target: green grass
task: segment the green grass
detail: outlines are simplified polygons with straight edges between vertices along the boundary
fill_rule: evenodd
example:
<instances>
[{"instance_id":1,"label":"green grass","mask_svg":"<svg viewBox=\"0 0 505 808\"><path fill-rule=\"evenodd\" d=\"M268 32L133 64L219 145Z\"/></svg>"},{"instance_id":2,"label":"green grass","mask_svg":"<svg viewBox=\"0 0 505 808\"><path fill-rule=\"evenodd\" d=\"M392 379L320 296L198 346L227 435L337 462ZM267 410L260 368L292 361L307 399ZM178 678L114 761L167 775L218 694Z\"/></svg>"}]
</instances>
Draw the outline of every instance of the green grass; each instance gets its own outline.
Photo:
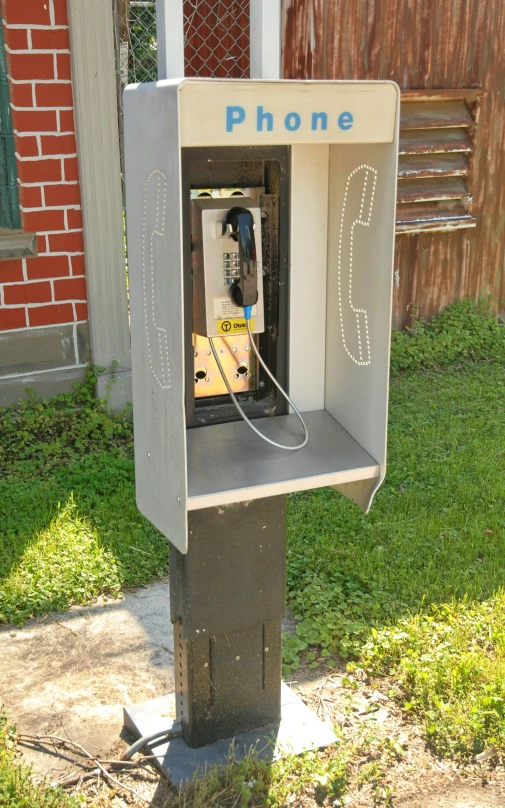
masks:
<instances>
[{"instance_id":1,"label":"green grass","mask_svg":"<svg viewBox=\"0 0 505 808\"><path fill-rule=\"evenodd\" d=\"M133 460L113 453L98 452L54 470L44 478L27 480L11 477L0 482L0 517L2 524L0 539L0 622L23 623L28 617L67 608L74 603L87 603L102 593L116 595L122 588L145 583L168 570L168 543L149 522L141 516L135 505Z\"/></svg>"},{"instance_id":2,"label":"green grass","mask_svg":"<svg viewBox=\"0 0 505 808\"><path fill-rule=\"evenodd\" d=\"M293 605L298 613L317 610L319 601L311 592L318 583L325 592L327 580L340 585L342 597L334 584L337 600L330 604L330 610L340 602L356 602L350 613L378 622L398 616L406 609L416 611L433 603L443 603L453 598L486 599L501 588L505 580L505 366L478 364L456 369L409 374L393 379L391 388L388 471L385 483L376 496L371 512L365 516L351 503L327 488L290 497L289 520L289 590L295 594ZM302 593L307 590L309 595L305 604Z\"/></svg>"},{"instance_id":3,"label":"green grass","mask_svg":"<svg viewBox=\"0 0 505 808\"><path fill-rule=\"evenodd\" d=\"M150 523L141 516L135 504L132 426L128 414L119 416L109 413L91 396L96 376L91 370L87 384L79 387L73 397L59 396L48 402L34 400L24 405L21 411L7 410L0 412L0 591L0 623L22 623L29 617L65 609L75 603L88 603L103 593L115 595L125 587L146 583L168 570L168 543Z\"/></svg>"},{"instance_id":4,"label":"green grass","mask_svg":"<svg viewBox=\"0 0 505 808\"><path fill-rule=\"evenodd\" d=\"M10 725L4 713L0 709L0 808L78 808L78 801L64 795L61 790L47 787L43 784L38 786L34 785L31 775L31 769L24 765L20 765L16 755L16 736L14 728Z\"/></svg>"},{"instance_id":5,"label":"green grass","mask_svg":"<svg viewBox=\"0 0 505 808\"><path fill-rule=\"evenodd\" d=\"M498 319L493 315L492 308L493 299L490 297L476 302L468 299L453 303L430 322L420 319L414 322L411 328L401 331L393 330L391 349L391 369L393 373L404 370L417 370L433 367L439 368L448 367L462 361L496 361L501 363L505 354L505 325L502 318Z\"/></svg>"},{"instance_id":6,"label":"green grass","mask_svg":"<svg viewBox=\"0 0 505 808\"><path fill-rule=\"evenodd\" d=\"M288 597L299 622L296 637L287 641L284 654L287 671L305 654L311 659L320 646L326 655L337 654L363 659L381 674L393 670L404 684L404 703L422 719L428 736L439 753L467 757L493 743L505 752L505 734L496 728L503 722L505 669L503 661L505 557L505 368L498 364L479 363L446 370L401 375L392 381L391 395L388 475L368 517L361 514L354 505L328 489L298 494L290 498L289 515ZM394 638L391 660L385 651ZM453 644L446 644L445 629ZM365 657L361 647L368 641Z\"/></svg>"},{"instance_id":7,"label":"green grass","mask_svg":"<svg viewBox=\"0 0 505 808\"><path fill-rule=\"evenodd\" d=\"M375 632L362 652L363 661L373 673L394 676L401 683L403 707L419 717L423 723L428 741L438 755L465 759L493 746L503 754L505 750L505 597L503 593L483 603L452 602L444 606L434 606L426 613L401 621L398 625Z\"/></svg>"},{"instance_id":8,"label":"green grass","mask_svg":"<svg viewBox=\"0 0 505 808\"><path fill-rule=\"evenodd\" d=\"M234 760L232 754L229 766L213 769L205 779L195 781L190 788L167 802L166 808L261 808L284 808L288 805L296 805L296 798L300 799L302 794L316 800L318 804L341 804L339 798L345 793L348 775L348 753L334 746L323 757L313 752L284 758L270 765L253 754L240 761Z\"/></svg>"},{"instance_id":9,"label":"green grass","mask_svg":"<svg viewBox=\"0 0 505 808\"><path fill-rule=\"evenodd\" d=\"M503 655L505 556L505 330L483 306L466 302L455 304L434 325L419 324L414 334L394 336L389 439L389 465L386 479L368 516L329 488L290 496L288 518L288 601L298 621L296 636L284 642L284 672L293 672L302 657L315 667L321 654L331 667L337 654L382 675L392 673L401 685L399 698L405 709L418 717L437 753L467 758L491 744L505 751L503 724ZM147 582L168 569L167 541L140 515L135 506L132 429L128 417L110 415L92 397L93 373L72 399L61 396L48 403L31 401L20 412L0 411L0 622L24 622L28 617L90 601L102 592L115 594L126 586ZM430 366L469 357L480 359L441 370ZM401 367L425 369L401 373Z\"/></svg>"}]
</instances>

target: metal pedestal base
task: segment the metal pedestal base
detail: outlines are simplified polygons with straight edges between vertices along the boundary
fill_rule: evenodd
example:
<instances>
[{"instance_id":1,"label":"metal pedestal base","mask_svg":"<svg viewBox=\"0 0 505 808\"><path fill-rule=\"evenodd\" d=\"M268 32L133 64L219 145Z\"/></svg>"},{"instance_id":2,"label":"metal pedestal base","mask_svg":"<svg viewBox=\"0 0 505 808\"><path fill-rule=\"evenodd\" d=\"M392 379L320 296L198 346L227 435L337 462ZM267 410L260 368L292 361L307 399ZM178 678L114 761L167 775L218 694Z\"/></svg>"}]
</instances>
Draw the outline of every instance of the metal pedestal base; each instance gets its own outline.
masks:
<instances>
[{"instance_id":1,"label":"metal pedestal base","mask_svg":"<svg viewBox=\"0 0 505 808\"><path fill-rule=\"evenodd\" d=\"M157 766L164 771L174 786L178 787L196 776L202 775L213 767L227 762L231 747L236 758L242 758L253 748L261 759L272 761L284 755L295 754L327 746L335 742L335 735L331 727L323 723L283 682L281 694L281 722L263 728L242 733L230 738L196 748L189 747L181 736L168 741L156 742L149 746L150 754L157 754ZM124 708L124 727L137 738L167 728L172 720L166 716L173 714L174 694L154 699Z\"/></svg>"}]
</instances>

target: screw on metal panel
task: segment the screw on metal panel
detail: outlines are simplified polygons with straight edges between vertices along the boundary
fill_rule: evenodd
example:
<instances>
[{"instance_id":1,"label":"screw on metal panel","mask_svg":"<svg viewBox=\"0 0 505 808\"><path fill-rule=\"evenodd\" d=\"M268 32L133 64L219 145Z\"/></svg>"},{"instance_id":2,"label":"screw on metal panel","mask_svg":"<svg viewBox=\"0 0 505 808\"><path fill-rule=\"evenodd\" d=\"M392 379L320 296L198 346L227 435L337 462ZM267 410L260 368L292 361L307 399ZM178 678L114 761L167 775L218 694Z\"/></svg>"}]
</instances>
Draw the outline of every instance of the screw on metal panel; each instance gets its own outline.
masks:
<instances>
[{"instance_id":1,"label":"screw on metal panel","mask_svg":"<svg viewBox=\"0 0 505 808\"><path fill-rule=\"evenodd\" d=\"M206 351L207 356L208 355L211 355L211 351L210 349Z\"/></svg>"},{"instance_id":2,"label":"screw on metal panel","mask_svg":"<svg viewBox=\"0 0 505 808\"><path fill-rule=\"evenodd\" d=\"M236 656L236 660L239 661L240 660L240 656Z\"/></svg>"},{"instance_id":3,"label":"screw on metal panel","mask_svg":"<svg viewBox=\"0 0 505 808\"><path fill-rule=\"evenodd\" d=\"M147 452L147 457L150 458L151 454L150 456L150 452Z\"/></svg>"},{"instance_id":4,"label":"screw on metal panel","mask_svg":"<svg viewBox=\"0 0 505 808\"><path fill-rule=\"evenodd\" d=\"M208 668L209 664L206 662L205 664L204 662L204 667L207 668Z\"/></svg>"},{"instance_id":5,"label":"screw on metal panel","mask_svg":"<svg viewBox=\"0 0 505 808\"><path fill-rule=\"evenodd\" d=\"M207 376L205 379L206 382L210 382L210 378Z\"/></svg>"},{"instance_id":6,"label":"screw on metal panel","mask_svg":"<svg viewBox=\"0 0 505 808\"><path fill-rule=\"evenodd\" d=\"M181 501L181 499L178 495L177 500L178 503L182 502Z\"/></svg>"},{"instance_id":7,"label":"screw on metal panel","mask_svg":"<svg viewBox=\"0 0 505 808\"><path fill-rule=\"evenodd\" d=\"M251 347L249 344L248 346L246 346L245 350L247 351L245 352L249 352L251 351Z\"/></svg>"},{"instance_id":8,"label":"screw on metal panel","mask_svg":"<svg viewBox=\"0 0 505 808\"><path fill-rule=\"evenodd\" d=\"M238 379L239 378L239 374L237 373L235 373L234 376L235 379Z\"/></svg>"},{"instance_id":9,"label":"screw on metal panel","mask_svg":"<svg viewBox=\"0 0 505 808\"><path fill-rule=\"evenodd\" d=\"M238 347L233 347L232 350L233 353L236 353L238 349L236 348Z\"/></svg>"},{"instance_id":10,"label":"screw on metal panel","mask_svg":"<svg viewBox=\"0 0 505 808\"><path fill-rule=\"evenodd\" d=\"M269 652L269 647L265 647L265 652Z\"/></svg>"},{"instance_id":11,"label":"screw on metal panel","mask_svg":"<svg viewBox=\"0 0 505 808\"><path fill-rule=\"evenodd\" d=\"M194 355L195 358L198 357L198 352L196 351L195 350Z\"/></svg>"},{"instance_id":12,"label":"screw on metal panel","mask_svg":"<svg viewBox=\"0 0 505 808\"><path fill-rule=\"evenodd\" d=\"M250 378L251 377L251 373L249 372L246 373L246 378Z\"/></svg>"},{"instance_id":13,"label":"screw on metal panel","mask_svg":"<svg viewBox=\"0 0 505 808\"><path fill-rule=\"evenodd\" d=\"M265 382L264 381L260 381L259 383L259 387L262 388L265 386Z\"/></svg>"}]
</instances>

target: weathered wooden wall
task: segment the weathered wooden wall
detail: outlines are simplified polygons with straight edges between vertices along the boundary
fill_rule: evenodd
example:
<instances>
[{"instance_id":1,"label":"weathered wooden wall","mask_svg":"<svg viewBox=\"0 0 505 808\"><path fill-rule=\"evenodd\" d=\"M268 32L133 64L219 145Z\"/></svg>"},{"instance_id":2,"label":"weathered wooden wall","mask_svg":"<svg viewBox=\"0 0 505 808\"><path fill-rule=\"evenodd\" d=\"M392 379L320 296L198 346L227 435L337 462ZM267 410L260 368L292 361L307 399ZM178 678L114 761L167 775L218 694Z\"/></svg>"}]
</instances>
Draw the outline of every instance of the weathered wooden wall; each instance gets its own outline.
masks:
<instances>
[{"instance_id":1,"label":"weathered wooden wall","mask_svg":"<svg viewBox=\"0 0 505 808\"><path fill-rule=\"evenodd\" d=\"M456 298L494 295L498 311L505 310L505 0L283 0L283 74L284 78L373 79L394 79L404 90L482 88L475 131L472 173L472 214L478 219L475 229L396 236L394 321L401 327L408 324L415 313L428 318Z\"/></svg>"}]
</instances>

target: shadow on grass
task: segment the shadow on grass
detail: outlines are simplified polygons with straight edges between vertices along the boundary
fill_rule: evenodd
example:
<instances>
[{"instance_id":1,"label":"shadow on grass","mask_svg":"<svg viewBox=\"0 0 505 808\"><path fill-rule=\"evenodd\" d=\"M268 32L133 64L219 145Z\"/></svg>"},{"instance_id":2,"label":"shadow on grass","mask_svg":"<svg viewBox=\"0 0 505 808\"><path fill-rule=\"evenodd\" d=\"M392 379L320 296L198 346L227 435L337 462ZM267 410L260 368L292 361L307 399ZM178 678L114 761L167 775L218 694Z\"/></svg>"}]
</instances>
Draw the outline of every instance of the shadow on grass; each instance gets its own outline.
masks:
<instances>
[{"instance_id":1,"label":"shadow on grass","mask_svg":"<svg viewBox=\"0 0 505 808\"><path fill-rule=\"evenodd\" d=\"M12 477L0 483L0 622L21 622L31 616L67 608L70 604L88 602L102 593L117 594L122 587L145 583L168 571L168 542L139 512L135 504L134 474L133 461L117 452L90 454L65 466L51 470L44 478L25 480Z\"/></svg>"}]
</instances>

